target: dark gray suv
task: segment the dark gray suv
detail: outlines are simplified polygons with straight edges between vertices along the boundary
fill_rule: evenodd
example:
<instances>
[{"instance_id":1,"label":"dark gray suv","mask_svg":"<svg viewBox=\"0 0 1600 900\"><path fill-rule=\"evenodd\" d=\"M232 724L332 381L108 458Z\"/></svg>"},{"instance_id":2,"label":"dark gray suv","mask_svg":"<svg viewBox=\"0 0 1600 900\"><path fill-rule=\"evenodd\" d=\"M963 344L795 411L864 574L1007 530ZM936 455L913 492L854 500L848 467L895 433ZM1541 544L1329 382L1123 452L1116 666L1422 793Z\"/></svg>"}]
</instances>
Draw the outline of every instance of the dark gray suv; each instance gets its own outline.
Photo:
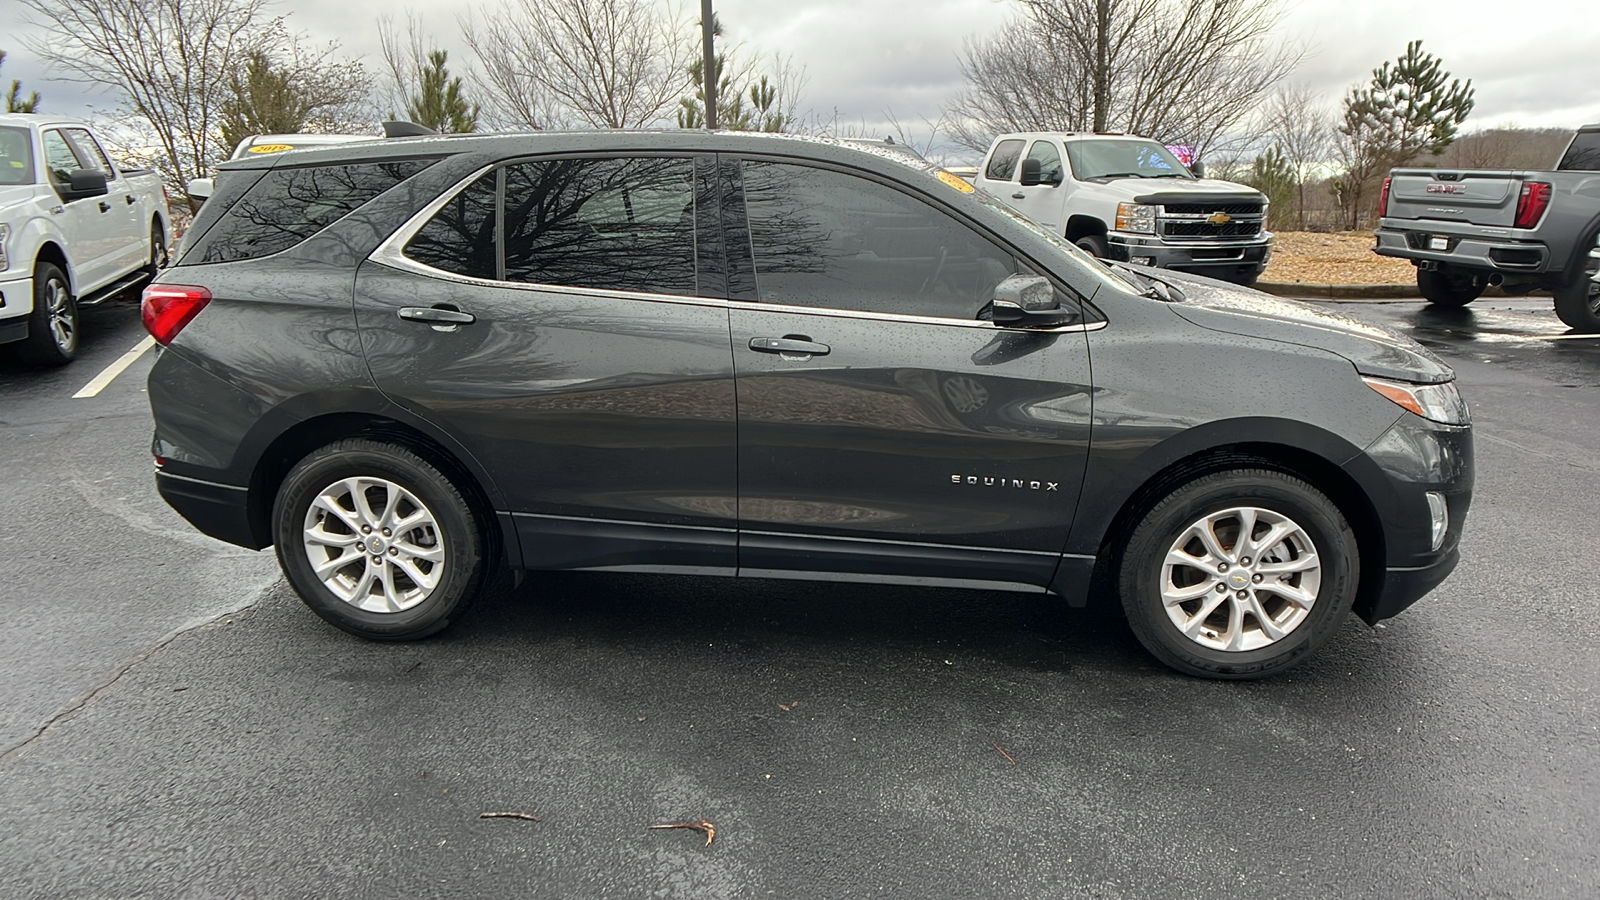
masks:
<instances>
[{"instance_id":1,"label":"dark gray suv","mask_svg":"<svg viewBox=\"0 0 1600 900\"><path fill-rule=\"evenodd\" d=\"M161 495L201 531L251 549L273 545L290 584L332 625L372 639L416 639L444 628L501 568L641 571L961 586L1058 594L1073 605L1119 597L1133 631L1157 658L1184 672L1227 679L1265 676L1300 661L1354 611L1369 624L1396 614L1440 582L1454 567L1473 477L1470 426L1450 370L1413 341L1196 276L1099 263L948 172L903 154L818 140L683 131L408 138L228 162L177 257L144 297L145 323L163 347L149 379Z\"/></svg>"}]
</instances>

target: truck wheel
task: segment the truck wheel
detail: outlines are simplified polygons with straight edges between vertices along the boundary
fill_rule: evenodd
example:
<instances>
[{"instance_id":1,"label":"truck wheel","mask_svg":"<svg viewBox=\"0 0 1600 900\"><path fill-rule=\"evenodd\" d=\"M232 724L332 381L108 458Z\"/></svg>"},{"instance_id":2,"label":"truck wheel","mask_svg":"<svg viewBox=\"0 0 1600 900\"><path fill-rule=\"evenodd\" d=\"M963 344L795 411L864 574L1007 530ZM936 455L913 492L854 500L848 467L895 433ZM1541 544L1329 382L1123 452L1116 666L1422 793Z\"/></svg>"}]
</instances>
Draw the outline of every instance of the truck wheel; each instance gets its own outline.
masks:
<instances>
[{"instance_id":1,"label":"truck wheel","mask_svg":"<svg viewBox=\"0 0 1600 900\"><path fill-rule=\"evenodd\" d=\"M1322 492L1301 479L1274 470L1242 469L1205 475L1178 488L1147 512L1126 544L1117 584L1129 625L1142 644L1164 664L1187 674L1220 679L1250 679L1274 674L1302 661L1340 627L1353 605L1359 578L1360 561L1356 536L1336 505Z\"/></svg>"},{"instance_id":2,"label":"truck wheel","mask_svg":"<svg viewBox=\"0 0 1600 900\"><path fill-rule=\"evenodd\" d=\"M1098 235L1086 235L1076 240L1076 245L1083 250L1098 259L1106 259L1109 255L1109 247L1105 238Z\"/></svg>"},{"instance_id":3,"label":"truck wheel","mask_svg":"<svg viewBox=\"0 0 1600 900\"><path fill-rule=\"evenodd\" d=\"M484 588L488 568L486 536L479 517L461 489L433 465L404 446L353 437L321 448L298 463L281 484L272 511L276 554L287 579L309 608L330 624L355 635L376 640L414 640L445 628Z\"/></svg>"},{"instance_id":4,"label":"truck wheel","mask_svg":"<svg viewBox=\"0 0 1600 900\"><path fill-rule=\"evenodd\" d=\"M1554 292L1556 312L1561 321L1576 331L1587 333L1600 333L1600 283L1595 280L1600 277L1600 260L1591 255L1583 272L1575 282L1558 288Z\"/></svg>"},{"instance_id":5,"label":"truck wheel","mask_svg":"<svg viewBox=\"0 0 1600 900\"><path fill-rule=\"evenodd\" d=\"M1488 285L1487 275L1443 270L1417 269L1417 285L1422 296L1432 304L1449 307L1461 307L1480 297Z\"/></svg>"},{"instance_id":6,"label":"truck wheel","mask_svg":"<svg viewBox=\"0 0 1600 900\"><path fill-rule=\"evenodd\" d=\"M34 301L33 310L29 317L29 335L17 348L17 356L26 363L39 366L60 366L72 361L78 349L79 331L78 309L65 274L53 263L40 263L35 268L33 281Z\"/></svg>"},{"instance_id":7,"label":"truck wheel","mask_svg":"<svg viewBox=\"0 0 1600 900\"><path fill-rule=\"evenodd\" d=\"M143 270L146 275L152 280L157 276L161 268L165 266L168 260L168 255L165 238L159 222L152 221L149 262Z\"/></svg>"}]
</instances>

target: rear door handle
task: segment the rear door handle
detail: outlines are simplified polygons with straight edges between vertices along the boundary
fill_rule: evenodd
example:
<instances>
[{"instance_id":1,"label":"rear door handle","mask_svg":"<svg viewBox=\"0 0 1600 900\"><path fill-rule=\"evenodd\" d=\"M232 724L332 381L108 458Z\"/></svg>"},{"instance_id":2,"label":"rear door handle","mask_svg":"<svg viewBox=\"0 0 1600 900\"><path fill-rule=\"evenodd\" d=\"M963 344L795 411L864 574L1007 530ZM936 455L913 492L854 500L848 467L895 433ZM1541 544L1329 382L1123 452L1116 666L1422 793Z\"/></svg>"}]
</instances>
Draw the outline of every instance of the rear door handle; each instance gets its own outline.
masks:
<instances>
[{"instance_id":1,"label":"rear door handle","mask_svg":"<svg viewBox=\"0 0 1600 900\"><path fill-rule=\"evenodd\" d=\"M109 212L111 208L108 202L103 201L98 202L99 209L102 213Z\"/></svg>"},{"instance_id":2,"label":"rear door handle","mask_svg":"<svg viewBox=\"0 0 1600 900\"><path fill-rule=\"evenodd\" d=\"M448 305L440 305L433 307L403 307L397 312L400 318L411 321L450 326L475 323L475 316Z\"/></svg>"},{"instance_id":3,"label":"rear door handle","mask_svg":"<svg viewBox=\"0 0 1600 900\"><path fill-rule=\"evenodd\" d=\"M1010 196L1014 199L1025 199L1026 195L1022 192L1015 192Z\"/></svg>"},{"instance_id":4,"label":"rear door handle","mask_svg":"<svg viewBox=\"0 0 1600 900\"><path fill-rule=\"evenodd\" d=\"M131 194L125 196L125 203L128 205L132 205L136 202L135 197Z\"/></svg>"},{"instance_id":5,"label":"rear door handle","mask_svg":"<svg viewBox=\"0 0 1600 900\"><path fill-rule=\"evenodd\" d=\"M786 336L781 338L765 337L751 338L749 342L750 349L760 352L787 354L799 354L817 356L827 355L831 349L828 345L812 341L804 336Z\"/></svg>"}]
</instances>

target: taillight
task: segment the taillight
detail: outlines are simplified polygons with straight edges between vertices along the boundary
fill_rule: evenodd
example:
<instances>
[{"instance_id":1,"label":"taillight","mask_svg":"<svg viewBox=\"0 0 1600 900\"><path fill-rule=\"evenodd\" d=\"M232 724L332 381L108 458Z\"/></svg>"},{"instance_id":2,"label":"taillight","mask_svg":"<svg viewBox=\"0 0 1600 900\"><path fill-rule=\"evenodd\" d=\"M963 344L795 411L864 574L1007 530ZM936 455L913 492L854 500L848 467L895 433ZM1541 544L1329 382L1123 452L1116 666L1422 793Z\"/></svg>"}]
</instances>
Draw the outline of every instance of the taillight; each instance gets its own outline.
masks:
<instances>
[{"instance_id":1,"label":"taillight","mask_svg":"<svg viewBox=\"0 0 1600 900\"><path fill-rule=\"evenodd\" d=\"M1391 178L1385 177L1382 183L1378 208L1378 214L1380 218L1387 214L1387 206L1390 194Z\"/></svg>"},{"instance_id":2,"label":"taillight","mask_svg":"<svg viewBox=\"0 0 1600 900\"><path fill-rule=\"evenodd\" d=\"M1529 182L1523 184L1517 205L1514 228L1532 228L1537 224L1548 206L1552 187L1549 183Z\"/></svg>"},{"instance_id":3,"label":"taillight","mask_svg":"<svg viewBox=\"0 0 1600 900\"><path fill-rule=\"evenodd\" d=\"M211 292L203 287L174 284L153 284L144 289L141 302L141 316L145 328L156 341L163 346L167 346L187 324L199 314L212 298Z\"/></svg>"}]
</instances>

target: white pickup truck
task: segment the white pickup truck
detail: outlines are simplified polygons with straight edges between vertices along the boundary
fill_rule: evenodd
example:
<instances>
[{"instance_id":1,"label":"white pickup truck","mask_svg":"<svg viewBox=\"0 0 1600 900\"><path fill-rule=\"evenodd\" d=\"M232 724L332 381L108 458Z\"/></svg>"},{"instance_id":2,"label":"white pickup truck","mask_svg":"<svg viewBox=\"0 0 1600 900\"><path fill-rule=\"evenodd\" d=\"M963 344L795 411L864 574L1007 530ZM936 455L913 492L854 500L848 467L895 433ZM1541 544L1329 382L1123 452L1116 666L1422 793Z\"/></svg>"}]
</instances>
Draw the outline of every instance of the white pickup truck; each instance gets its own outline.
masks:
<instances>
[{"instance_id":1,"label":"white pickup truck","mask_svg":"<svg viewBox=\"0 0 1600 900\"><path fill-rule=\"evenodd\" d=\"M1059 132L1001 134L992 144L973 182L1026 216L1064 236L1096 257L1197 273L1242 284L1253 284L1270 259L1272 236L1266 229L1267 198L1253 188L1225 181L1205 179L1198 163L1191 172L1168 148L1153 140L1133 136Z\"/></svg>"},{"instance_id":2,"label":"white pickup truck","mask_svg":"<svg viewBox=\"0 0 1600 900\"><path fill-rule=\"evenodd\" d=\"M19 358L38 365L62 365L74 359L79 345L78 309L95 304L152 277L165 260L171 224L170 210L158 175L148 170L124 169L112 162L89 126L80 121L36 114L0 114L0 344L12 344Z\"/></svg>"}]
</instances>

